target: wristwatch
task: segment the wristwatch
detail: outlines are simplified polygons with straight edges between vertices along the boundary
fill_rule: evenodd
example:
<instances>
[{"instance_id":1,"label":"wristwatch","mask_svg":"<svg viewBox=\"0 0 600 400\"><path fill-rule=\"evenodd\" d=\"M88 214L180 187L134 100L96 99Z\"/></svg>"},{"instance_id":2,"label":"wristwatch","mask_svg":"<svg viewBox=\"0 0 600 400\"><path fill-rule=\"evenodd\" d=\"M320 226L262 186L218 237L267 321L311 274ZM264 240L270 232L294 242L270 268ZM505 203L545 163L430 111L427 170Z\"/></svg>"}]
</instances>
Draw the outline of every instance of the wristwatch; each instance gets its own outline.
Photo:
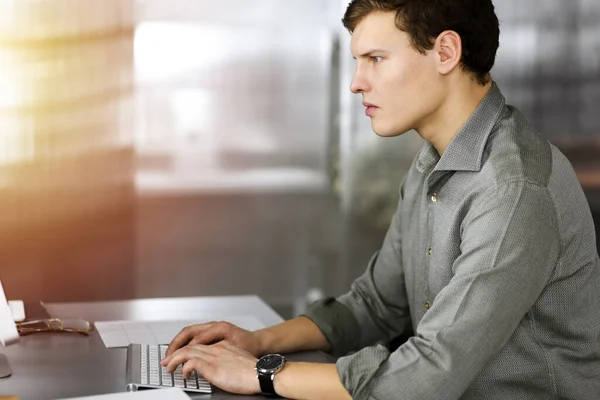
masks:
<instances>
[{"instance_id":1,"label":"wristwatch","mask_svg":"<svg viewBox=\"0 0 600 400\"><path fill-rule=\"evenodd\" d=\"M257 361L255 369L257 372L257 378L259 381L261 391L264 395L278 397L277 393L275 392L273 382L275 374L281 371L285 365L286 361L285 357L279 354L268 354L263 356Z\"/></svg>"}]
</instances>

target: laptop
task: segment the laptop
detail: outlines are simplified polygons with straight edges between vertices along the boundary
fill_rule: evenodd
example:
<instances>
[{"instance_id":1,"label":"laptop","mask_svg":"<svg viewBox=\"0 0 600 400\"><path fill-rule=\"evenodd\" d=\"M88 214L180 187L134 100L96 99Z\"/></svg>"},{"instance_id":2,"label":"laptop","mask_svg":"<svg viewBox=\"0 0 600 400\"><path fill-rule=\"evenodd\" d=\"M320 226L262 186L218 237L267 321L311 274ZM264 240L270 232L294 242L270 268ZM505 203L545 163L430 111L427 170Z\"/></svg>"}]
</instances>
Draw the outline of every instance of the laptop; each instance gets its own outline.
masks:
<instances>
[{"instance_id":1,"label":"laptop","mask_svg":"<svg viewBox=\"0 0 600 400\"><path fill-rule=\"evenodd\" d=\"M171 387L179 388L187 392L200 393L212 393L213 389L212 385L201 375L195 371L186 379L183 378L181 365L172 373L167 372L166 368L160 365L160 361L164 358L168 345L162 345L130 344L127 348L126 381L126 391L131 392L148 389L153 389Z\"/></svg>"}]
</instances>

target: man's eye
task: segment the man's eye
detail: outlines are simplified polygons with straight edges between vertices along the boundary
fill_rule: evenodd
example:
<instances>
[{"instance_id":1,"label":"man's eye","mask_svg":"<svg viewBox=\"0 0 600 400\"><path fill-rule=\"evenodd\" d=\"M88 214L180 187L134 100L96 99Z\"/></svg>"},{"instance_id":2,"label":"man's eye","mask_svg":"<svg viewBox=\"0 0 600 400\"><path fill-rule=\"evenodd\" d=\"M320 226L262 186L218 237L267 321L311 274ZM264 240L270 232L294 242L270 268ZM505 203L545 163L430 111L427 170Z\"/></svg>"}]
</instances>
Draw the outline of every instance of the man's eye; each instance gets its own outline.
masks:
<instances>
[{"instance_id":1,"label":"man's eye","mask_svg":"<svg viewBox=\"0 0 600 400\"><path fill-rule=\"evenodd\" d=\"M372 56L371 58L373 62L378 63L380 60L381 62L382 57L378 56Z\"/></svg>"}]
</instances>

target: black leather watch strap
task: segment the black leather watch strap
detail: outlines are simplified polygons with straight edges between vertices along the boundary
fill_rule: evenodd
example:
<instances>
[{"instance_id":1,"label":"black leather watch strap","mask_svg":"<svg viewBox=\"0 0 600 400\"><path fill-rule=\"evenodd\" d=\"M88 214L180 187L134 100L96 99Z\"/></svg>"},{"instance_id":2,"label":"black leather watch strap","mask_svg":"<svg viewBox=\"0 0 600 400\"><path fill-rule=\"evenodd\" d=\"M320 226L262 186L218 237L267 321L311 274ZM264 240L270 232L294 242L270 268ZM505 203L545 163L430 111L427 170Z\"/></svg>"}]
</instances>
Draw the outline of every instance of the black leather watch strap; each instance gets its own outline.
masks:
<instances>
[{"instance_id":1,"label":"black leather watch strap","mask_svg":"<svg viewBox=\"0 0 600 400\"><path fill-rule=\"evenodd\" d=\"M261 392L265 395L267 395L273 397L279 397L275 391L271 374L267 374L259 373L258 375L259 385L260 383Z\"/></svg>"}]
</instances>

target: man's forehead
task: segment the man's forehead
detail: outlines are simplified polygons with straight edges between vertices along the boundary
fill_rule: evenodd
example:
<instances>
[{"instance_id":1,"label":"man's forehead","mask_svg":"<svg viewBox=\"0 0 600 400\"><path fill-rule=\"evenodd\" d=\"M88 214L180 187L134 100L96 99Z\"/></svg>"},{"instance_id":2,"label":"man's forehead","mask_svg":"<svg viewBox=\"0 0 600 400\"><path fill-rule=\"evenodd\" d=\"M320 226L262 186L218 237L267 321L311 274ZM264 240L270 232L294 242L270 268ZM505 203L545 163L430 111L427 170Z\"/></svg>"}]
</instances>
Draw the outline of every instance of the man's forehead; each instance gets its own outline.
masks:
<instances>
[{"instance_id":1,"label":"man's forehead","mask_svg":"<svg viewBox=\"0 0 600 400\"><path fill-rule=\"evenodd\" d=\"M391 12L381 13L383 12L370 13L357 24L352 35L350 44L352 55L357 56L374 49L380 49L384 50L398 44L398 40L402 39L402 33L397 27L395 23L395 13Z\"/></svg>"}]
</instances>

